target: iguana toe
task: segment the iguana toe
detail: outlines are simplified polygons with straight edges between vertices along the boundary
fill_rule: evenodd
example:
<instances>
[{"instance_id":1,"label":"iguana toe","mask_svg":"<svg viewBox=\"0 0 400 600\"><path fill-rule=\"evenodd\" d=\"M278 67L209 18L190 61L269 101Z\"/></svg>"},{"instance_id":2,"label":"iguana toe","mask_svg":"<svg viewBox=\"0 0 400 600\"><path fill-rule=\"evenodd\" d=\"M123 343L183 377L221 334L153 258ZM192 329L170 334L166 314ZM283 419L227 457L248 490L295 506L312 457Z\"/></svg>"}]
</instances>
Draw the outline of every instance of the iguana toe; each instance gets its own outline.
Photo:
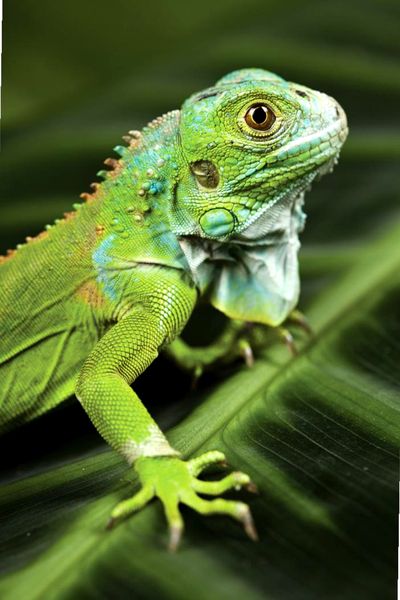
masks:
<instances>
[{"instance_id":1,"label":"iguana toe","mask_svg":"<svg viewBox=\"0 0 400 600\"><path fill-rule=\"evenodd\" d=\"M247 474L238 471L231 473L219 481L207 481L196 478L204 469L212 464L225 463L225 457L223 453L216 451L211 451L189 461L184 461L179 458L170 456L154 457L143 457L137 460L135 467L143 487L140 491L130 498L119 503L113 510L107 528L111 529L117 521L127 517L145 506L153 497L157 496L163 504L165 515L169 528L169 537L168 550L176 551L180 543L184 528L184 523L179 508L179 504L184 504L203 515L222 514L229 516L242 523L246 533L253 540L257 540L257 534L254 526L249 507L242 502L218 498L211 500L206 500L197 494L203 494L217 496L231 489L239 490L243 488L253 492L256 488Z\"/></svg>"}]
</instances>

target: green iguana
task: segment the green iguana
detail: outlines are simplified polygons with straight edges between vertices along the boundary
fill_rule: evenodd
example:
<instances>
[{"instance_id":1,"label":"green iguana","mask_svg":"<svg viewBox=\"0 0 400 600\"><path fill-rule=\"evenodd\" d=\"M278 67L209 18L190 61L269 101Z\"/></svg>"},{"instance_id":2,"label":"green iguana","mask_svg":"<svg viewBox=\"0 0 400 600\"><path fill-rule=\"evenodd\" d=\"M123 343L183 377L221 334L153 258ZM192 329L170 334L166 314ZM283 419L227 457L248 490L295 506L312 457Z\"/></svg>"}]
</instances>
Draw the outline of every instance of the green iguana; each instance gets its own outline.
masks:
<instances>
[{"instance_id":1,"label":"green iguana","mask_svg":"<svg viewBox=\"0 0 400 600\"><path fill-rule=\"evenodd\" d=\"M257 537L247 504L219 498L208 502L197 494L219 495L228 489L251 485L248 475L235 471L217 483L196 478L206 466L223 460L223 453L214 450L187 462L173 449L130 385L151 364L162 348L180 335L200 296L232 319L232 328L207 350L190 349L179 337L169 350L182 365L200 367L217 356L236 354L238 347L249 359L250 349L237 324L252 322L277 328L296 307L299 293L298 262L298 234L304 226L303 195L314 179L332 168L347 134L346 116L337 102L329 96L285 80L262 69L243 69L225 76L216 85L189 98L182 107L152 121L142 132L131 131L125 139L128 145L114 148L120 158L104 161L112 170L99 172L104 179L81 203L45 231L0 259L0 421L3 431L46 412L75 393L97 430L137 471L142 487L135 496L118 504L111 514L112 522L137 511L157 495L163 504L170 529L170 548L177 548L184 525L177 505L182 502L202 514L224 513L242 522L250 537Z\"/></svg>"}]
</instances>

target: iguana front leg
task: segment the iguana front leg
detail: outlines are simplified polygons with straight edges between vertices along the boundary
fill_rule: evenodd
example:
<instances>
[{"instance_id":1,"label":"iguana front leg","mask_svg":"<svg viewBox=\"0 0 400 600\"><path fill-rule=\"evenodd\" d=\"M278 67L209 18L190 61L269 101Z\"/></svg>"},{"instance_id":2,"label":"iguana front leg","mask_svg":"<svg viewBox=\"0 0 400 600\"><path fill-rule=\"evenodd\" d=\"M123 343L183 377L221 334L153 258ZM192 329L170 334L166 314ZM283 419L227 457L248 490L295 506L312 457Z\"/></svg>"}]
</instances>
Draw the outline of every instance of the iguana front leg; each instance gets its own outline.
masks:
<instances>
[{"instance_id":1,"label":"iguana front leg","mask_svg":"<svg viewBox=\"0 0 400 600\"><path fill-rule=\"evenodd\" d=\"M77 396L101 435L134 466L142 485L141 491L132 498L118 504L112 512L112 521L125 517L141 508L156 495L162 501L170 528L170 549L176 549L183 529L183 522L177 505L182 502L203 514L225 513L243 522L247 532L255 537L249 510L246 504L221 499L208 502L198 497L197 492L212 494L220 493L232 487L237 488L250 483L249 477L242 473L233 473L220 483L199 481L196 476L202 468L223 458L221 453L210 452L193 461L187 462L180 458L179 453L172 448L130 385L150 364L157 357L160 347L180 330L189 316L195 301L195 290L181 287L149 298L123 318L102 337L85 362L78 381Z\"/></svg>"}]
</instances>

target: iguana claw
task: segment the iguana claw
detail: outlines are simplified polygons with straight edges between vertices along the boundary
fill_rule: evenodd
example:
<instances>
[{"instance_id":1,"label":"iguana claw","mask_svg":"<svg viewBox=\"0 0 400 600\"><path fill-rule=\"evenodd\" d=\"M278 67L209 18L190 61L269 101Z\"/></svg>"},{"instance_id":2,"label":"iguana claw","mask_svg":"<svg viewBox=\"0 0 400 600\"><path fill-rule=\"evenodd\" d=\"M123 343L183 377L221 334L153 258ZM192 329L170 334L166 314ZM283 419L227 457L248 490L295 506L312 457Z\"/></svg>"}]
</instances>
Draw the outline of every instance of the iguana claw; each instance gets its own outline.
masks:
<instances>
[{"instance_id":1,"label":"iguana claw","mask_svg":"<svg viewBox=\"0 0 400 600\"><path fill-rule=\"evenodd\" d=\"M250 481L245 487L246 491L247 491L254 494L259 494L259 490L257 486L254 482Z\"/></svg>"},{"instance_id":2,"label":"iguana claw","mask_svg":"<svg viewBox=\"0 0 400 600\"><path fill-rule=\"evenodd\" d=\"M112 530L116 522L116 519L110 517L107 523L105 529L107 530Z\"/></svg>"},{"instance_id":3,"label":"iguana claw","mask_svg":"<svg viewBox=\"0 0 400 600\"><path fill-rule=\"evenodd\" d=\"M178 548L180 544L182 536L183 530L183 526L178 525L174 525L170 527L170 534L168 546L168 550L171 552L175 552Z\"/></svg>"},{"instance_id":4,"label":"iguana claw","mask_svg":"<svg viewBox=\"0 0 400 600\"><path fill-rule=\"evenodd\" d=\"M162 501L170 532L168 547L170 551L175 551L179 546L184 527L184 523L179 508L179 504L185 504L203 515L217 514L225 514L241 522L247 535L253 540L257 540L257 534L249 508L246 503L218 498L211 500L206 500L198 494L217 496L228 490L244 488L254 492L256 488L246 473L238 472L233 472L218 481L207 481L196 478L210 464L225 463L225 456L221 452L211 451L189 461L184 461L179 458L170 456L156 457L142 457L136 461L135 468L142 484L142 489L133 497L119 503L112 512L107 528L112 528L116 522L143 508L150 500L156 496Z\"/></svg>"},{"instance_id":5,"label":"iguana claw","mask_svg":"<svg viewBox=\"0 0 400 600\"><path fill-rule=\"evenodd\" d=\"M283 327L278 327L276 330L279 338L287 347L292 355L295 356L299 353L298 352L293 336L290 332L290 331Z\"/></svg>"},{"instance_id":6,"label":"iguana claw","mask_svg":"<svg viewBox=\"0 0 400 600\"><path fill-rule=\"evenodd\" d=\"M254 366L254 357L252 348L250 344L246 339L242 338L241 338L238 343L239 351L240 355L242 356L246 365L246 366L250 368Z\"/></svg>"},{"instance_id":7,"label":"iguana claw","mask_svg":"<svg viewBox=\"0 0 400 600\"><path fill-rule=\"evenodd\" d=\"M296 309L291 312L287 320L287 322L291 323L298 326L304 330L309 336L313 336L314 332L308 320L304 314L300 311Z\"/></svg>"},{"instance_id":8,"label":"iguana claw","mask_svg":"<svg viewBox=\"0 0 400 600\"><path fill-rule=\"evenodd\" d=\"M245 531L249 538L254 541L258 541L258 534L256 529L254 523L249 507L247 505L243 504L242 518L241 519Z\"/></svg>"}]
</instances>

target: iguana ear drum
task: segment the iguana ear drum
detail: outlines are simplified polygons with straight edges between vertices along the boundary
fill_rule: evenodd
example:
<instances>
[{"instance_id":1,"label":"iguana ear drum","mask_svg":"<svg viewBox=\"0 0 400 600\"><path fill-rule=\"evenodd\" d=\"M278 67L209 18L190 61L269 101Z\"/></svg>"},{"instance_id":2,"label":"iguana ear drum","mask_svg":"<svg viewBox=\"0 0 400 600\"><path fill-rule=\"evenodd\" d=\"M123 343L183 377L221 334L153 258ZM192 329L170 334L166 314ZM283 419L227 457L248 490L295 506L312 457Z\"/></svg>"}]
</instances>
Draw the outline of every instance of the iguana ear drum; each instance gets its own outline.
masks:
<instances>
[{"instance_id":1,"label":"iguana ear drum","mask_svg":"<svg viewBox=\"0 0 400 600\"><path fill-rule=\"evenodd\" d=\"M193 174L196 178L198 182L202 187L207 188L217 188L219 181L219 175L217 167L211 161L207 160L199 160L191 163L190 167Z\"/></svg>"},{"instance_id":2,"label":"iguana ear drum","mask_svg":"<svg viewBox=\"0 0 400 600\"><path fill-rule=\"evenodd\" d=\"M235 217L232 212L224 208L215 208L207 211L200 217L200 225L204 233L213 238L223 237L233 232L235 224Z\"/></svg>"}]
</instances>

